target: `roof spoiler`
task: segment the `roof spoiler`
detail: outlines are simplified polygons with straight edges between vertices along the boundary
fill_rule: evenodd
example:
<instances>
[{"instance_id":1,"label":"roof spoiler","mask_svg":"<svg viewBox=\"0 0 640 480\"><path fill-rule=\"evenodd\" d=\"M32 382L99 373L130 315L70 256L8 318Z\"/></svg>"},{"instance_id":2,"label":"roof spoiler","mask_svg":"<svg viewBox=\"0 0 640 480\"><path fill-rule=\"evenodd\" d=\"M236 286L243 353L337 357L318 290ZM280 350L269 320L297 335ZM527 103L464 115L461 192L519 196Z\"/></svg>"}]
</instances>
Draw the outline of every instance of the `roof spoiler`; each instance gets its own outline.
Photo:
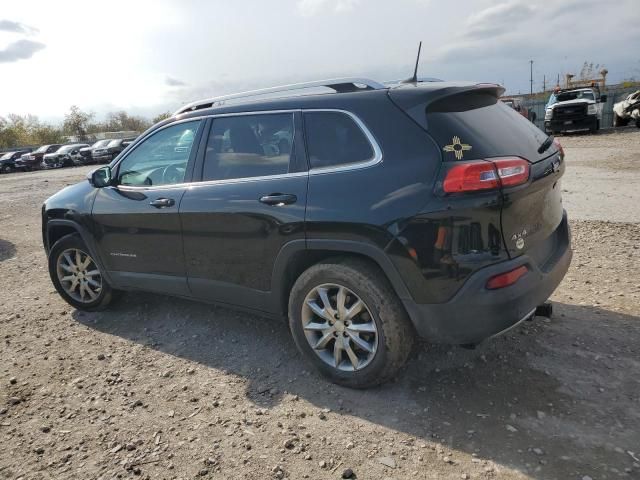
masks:
<instances>
[{"instance_id":1,"label":"roof spoiler","mask_svg":"<svg viewBox=\"0 0 640 480\"><path fill-rule=\"evenodd\" d=\"M455 97L462 94L480 93L487 94L493 97L497 100L506 90L501 85L488 83L470 83L450 84L446 86L439 87L438 83L433 83L427 88L422 88L409 85L405 85L388 90L389 97L393 103L404 111L415 121L421 126L426 129L426 112L428 108L437 105L447 104L447 100L451 99L451 104L455 103Z\"/></svg>"}]
</instances>

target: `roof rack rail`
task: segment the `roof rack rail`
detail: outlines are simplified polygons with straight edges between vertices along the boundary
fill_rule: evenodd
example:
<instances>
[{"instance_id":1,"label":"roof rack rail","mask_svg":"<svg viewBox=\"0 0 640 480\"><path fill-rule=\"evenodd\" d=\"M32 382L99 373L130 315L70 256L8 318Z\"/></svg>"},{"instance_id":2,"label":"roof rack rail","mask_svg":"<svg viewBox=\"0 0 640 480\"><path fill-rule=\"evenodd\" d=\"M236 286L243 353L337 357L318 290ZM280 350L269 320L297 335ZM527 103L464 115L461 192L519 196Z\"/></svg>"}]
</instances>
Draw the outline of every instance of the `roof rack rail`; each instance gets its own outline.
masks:
<instances>
[{"instance_id":1,"label":"roof rack rail","mask_svg":"<svg viewBox=\"0 0 640 480\"><path fill-rule=\"evenodd\" d=\"M376 81L364 78L353 78L347 77L300 83L273 87L205 99L190 103L182 107L173 114L176 115L190 111L224 105L228 100L235 100L276 93L312 88L325 87L333 89L337 93L353 92L355 91L384 89L388 87Z\"/></svg>"}]
</instances>

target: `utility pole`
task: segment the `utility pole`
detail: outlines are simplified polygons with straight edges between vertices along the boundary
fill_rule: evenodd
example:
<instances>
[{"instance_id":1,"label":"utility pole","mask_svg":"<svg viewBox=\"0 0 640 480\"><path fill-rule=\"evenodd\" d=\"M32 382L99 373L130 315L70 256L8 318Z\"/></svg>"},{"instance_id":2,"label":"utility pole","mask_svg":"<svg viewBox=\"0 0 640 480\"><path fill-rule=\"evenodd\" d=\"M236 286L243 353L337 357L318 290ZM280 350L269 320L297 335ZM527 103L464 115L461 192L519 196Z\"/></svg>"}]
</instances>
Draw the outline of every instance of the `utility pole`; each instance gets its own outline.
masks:
<instances>
[{"instance_id":1,"label":"utility pole","mask_svg":"<svg viewBox=\"0 0 640 480\"><path fill-rule=\"evenodd\" d=\"M533 92L533 65L534 61L532 60L530 60L530 93L532 96Z\"/></svg>"},{"instance_id":2,"label":"utility pole","mask_svg":"<svg viewBox=\"0 0 640 480\"><path fill-rule=\"evenodd\" d=\"M543 75L543 92L546 92L546 75L547 74Z\"/></svg>"}]
</instances>

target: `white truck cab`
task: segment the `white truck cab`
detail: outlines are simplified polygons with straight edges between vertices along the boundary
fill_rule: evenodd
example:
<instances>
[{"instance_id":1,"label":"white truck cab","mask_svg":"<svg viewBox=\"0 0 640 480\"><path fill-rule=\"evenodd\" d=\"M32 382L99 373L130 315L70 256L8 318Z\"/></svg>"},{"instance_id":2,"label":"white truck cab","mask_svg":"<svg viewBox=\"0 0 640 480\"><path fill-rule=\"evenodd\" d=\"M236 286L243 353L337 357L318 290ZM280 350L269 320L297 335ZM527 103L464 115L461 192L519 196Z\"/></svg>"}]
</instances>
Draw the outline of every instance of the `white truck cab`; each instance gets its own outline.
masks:
<instances>
[{"instance_id":1,"label":"white truck cab","mask_svg":"<svg viewBox=\"0 0 640 480\"><path fill-rule=\"evenodd\" d=\"M551 94L545 109L545 118L544 122L545 132L549 134L563 132L570 132L587 130L594 133L599 129L602 118L604 102L608 99L606 95L602 95L598 86L558 89Z\"/></svg>"}]
</instances>

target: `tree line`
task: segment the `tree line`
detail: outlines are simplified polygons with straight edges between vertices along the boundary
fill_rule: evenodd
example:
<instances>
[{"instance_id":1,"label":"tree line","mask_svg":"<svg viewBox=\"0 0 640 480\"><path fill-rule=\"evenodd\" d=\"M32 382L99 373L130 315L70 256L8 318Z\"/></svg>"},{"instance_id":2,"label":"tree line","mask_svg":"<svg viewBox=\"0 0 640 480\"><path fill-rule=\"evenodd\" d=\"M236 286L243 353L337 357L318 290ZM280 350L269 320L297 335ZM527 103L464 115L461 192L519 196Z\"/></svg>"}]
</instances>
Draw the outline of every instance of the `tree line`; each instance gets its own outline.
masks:
<instances>
[{"instance_id":1,"label":"tree line","mask_svg":"<svg viewBox=\"0 0 640 480\"><path fill-rule=\"evenodd\" d=\"M140 116L130 115L124 111L111 112L107 114L104 121L95 121L95 114L91 112L86 112L74 105L65 116L61 124L53 125L42 122L36 115L28 115L9 114L4 117L0 115L0 149L24 146L41 145L53 143L64 143L67 136L74 136L83 141L88 140L93 134L101 132L130 131L142 132L152 125L170 116L169 112L162 113L150 120Z\"/></svg>"}]
</instances>

